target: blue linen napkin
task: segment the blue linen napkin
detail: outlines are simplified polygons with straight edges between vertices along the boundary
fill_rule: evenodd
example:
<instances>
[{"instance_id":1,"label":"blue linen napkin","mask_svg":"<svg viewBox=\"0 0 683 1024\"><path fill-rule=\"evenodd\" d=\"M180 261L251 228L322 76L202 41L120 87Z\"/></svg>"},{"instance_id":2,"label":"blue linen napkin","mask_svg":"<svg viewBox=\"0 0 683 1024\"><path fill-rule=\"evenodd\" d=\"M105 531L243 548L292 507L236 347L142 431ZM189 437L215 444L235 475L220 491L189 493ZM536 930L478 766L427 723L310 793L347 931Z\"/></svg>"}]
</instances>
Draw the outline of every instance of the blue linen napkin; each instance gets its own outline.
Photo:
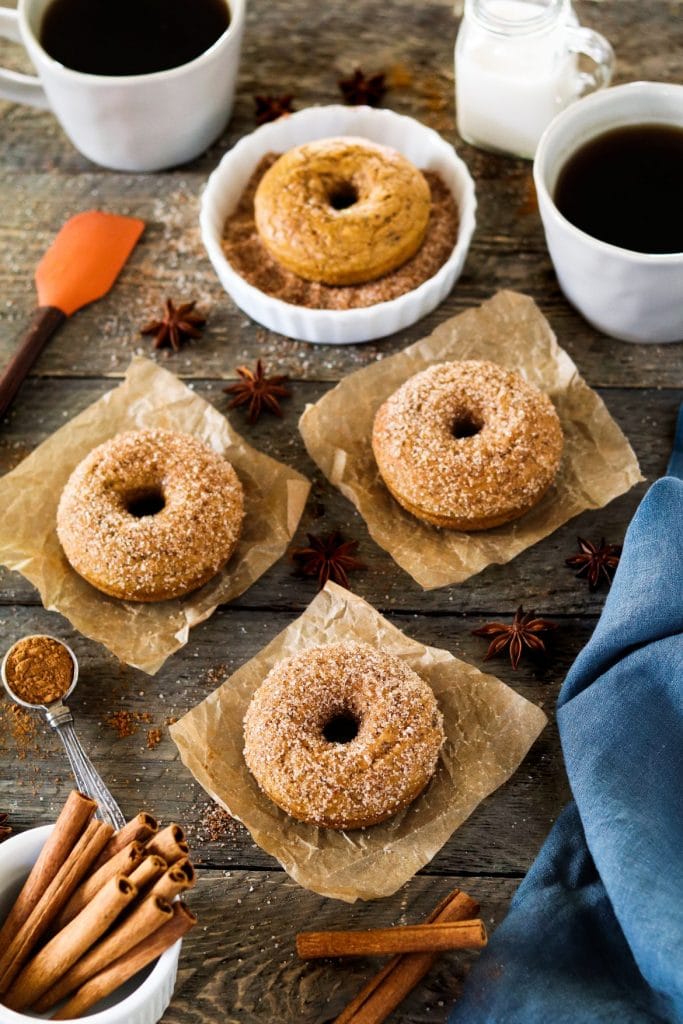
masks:
<instances>
[{"instance_id":1,"label":"blue linen napkin","mask_svg":"<svg viewBox=\"0 0 683 1024\"><path fill-rule=\"evenodd\" d=\"M595 632L567 676L558 700L558 723L567 770L574 799L562 813L511 903L509 913L474 967L449 1018L450 1024L636 1024L643 1022L683 1023L683 478L683 407L668 473L650 488L628 529L620 564Z\"/></svg>"}]
</instances>

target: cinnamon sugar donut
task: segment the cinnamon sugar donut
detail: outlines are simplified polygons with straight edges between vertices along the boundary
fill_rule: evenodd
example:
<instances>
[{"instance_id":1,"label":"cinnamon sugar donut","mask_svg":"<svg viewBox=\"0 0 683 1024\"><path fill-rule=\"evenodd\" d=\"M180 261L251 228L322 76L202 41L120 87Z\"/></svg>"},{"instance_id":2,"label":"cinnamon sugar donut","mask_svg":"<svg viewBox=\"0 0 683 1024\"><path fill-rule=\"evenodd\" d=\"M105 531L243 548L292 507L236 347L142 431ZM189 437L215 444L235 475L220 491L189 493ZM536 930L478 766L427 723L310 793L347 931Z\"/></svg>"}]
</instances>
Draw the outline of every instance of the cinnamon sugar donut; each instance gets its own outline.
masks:
<instances>
[{"instance_id":1,"label":"cinnamon sugar donut","mask_svg":"<svg viewBox=\"0 0 683 1024\"><path fill-rule=\"evenodd\" d=\"M224 566L237 546L243 518L243 489L232 466L209 447L190 435L159 429L124 432L91 451L74 470L61 495L57 515L57 533L66 556L75 571L102 592L124 600L150 602L179 597L202 586Z\"/></svg>"},{"instance_id":2,"label":"cinnamon sugar donut","mask_svg":"<svg viewBox=\"0 0 683 1024\"><path fill-rule=\"evenodd\" d=\"M279 263L302 278L330 285L351 285L371 281L399 267L417 252L425 236L430 215L431 199L430 188L423 174L397 151L360 138L334 138L319 140L296 147L279 157L263 176L256 191L254 205L256 227L263 244Z\"/></svg>"},{"instance_id":3,"label":"cinnamon sugar donut","mask_svg":"<svg viewBox=\"0 0 683 1024\"><path fill-rule=\"evenodd\" d=\"M385 821L412 802L433 776L444 737L442 719L432 690L404 661L364 643L349 640L315 648L276 664L254 695L244 719L244 759L263 792L286 813L301 821L331 829L359 829Z\"/></svg>"},{"instance_id":4,"label":"cinnamon sugar donut","mask_svg":"<svg viewBox=\"0 0 683 1024\"><path fill-rule=\"evenodd\" d=\"M556 477L563 448L563 433L552 400L517 374L490 362L470 360L436 364L410 378L379 408L374 420L372 446L377 464L387 488L400 504L418 518L438 526L467 531L483 530L514 520L536 505Z\"/></svg>"}]
</instances>

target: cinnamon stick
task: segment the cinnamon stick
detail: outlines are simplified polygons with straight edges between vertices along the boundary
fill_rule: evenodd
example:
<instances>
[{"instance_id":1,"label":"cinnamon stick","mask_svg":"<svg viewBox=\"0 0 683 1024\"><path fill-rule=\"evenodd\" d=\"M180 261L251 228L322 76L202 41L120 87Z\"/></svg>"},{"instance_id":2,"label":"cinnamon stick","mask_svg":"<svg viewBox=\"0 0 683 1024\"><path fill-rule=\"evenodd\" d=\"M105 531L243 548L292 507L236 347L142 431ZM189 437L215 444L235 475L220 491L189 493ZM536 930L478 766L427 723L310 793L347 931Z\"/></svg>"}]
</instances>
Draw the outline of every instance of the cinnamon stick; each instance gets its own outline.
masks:
<instances>
[{"instance_id":1,"label":"cinnamon stick","mask_svg":"<svg viewBox=\"0 0 683 1024\"><path fill-rule=\"evenodd\" d=\"M150 897L159 896L171 901L180 893L195 885L196 878L194 868L189 858L183 858L170 866L166 872L158 879L151 890Z\"/></svg>"},{"instance_id":2,"label":"cinnamon stick","mask_svg":"<svg viewBox=\"0 0 683 1024\"><path fill-rule=\"evenodd\" d=\"M110 878L118 874L128 877L143 859L144 855L144 847L139 841L133 841L109 859L96 871L90 874L76 890L61 913L56 924L57 929L61 929L73 919L91 900Z\"/></svg>"},{"instance_id":3,"label":"cinnamon stick","mask_svg":"<svg viewBox=\"0 0 683 1024\"><path fill-rule=\"evenodd\" d=\"M111 993L164 952L196 924L197 919L182 902L176 902L173 906L173 917L168 922L83 985L51 1019L58 1020L65 1020L79 1017L86 1013L91 1007Z\"/></svg>"},{"instance_id":4,"label":"cinnamon stick","mask_svg":"<svg viewBox=\"0 0 683 1024\"><path fill-rule=\"evenodd\" d=\"M484 924L480 919L358 931L303 932L296 936L296 950L302 959L310 959L364 955L386 955L396 953L432 953L457 949L480 949L486 945L487 939Z\"/></svg>"},{"instance_id":5,"label":"cinnamon stick","mask_svg":"<svg viewBox=\"0 0 683 1024\"><path fill-rule=\"evenodd\" d=\"M53 923L113 833L112 826L92 819L89 824L15 936L0 956L0 993L5 992L30 956L35 945Z\"/></svg>"},{"instance_id":6,"label":"cinnamon stick","mask_svg":"<svg viewBox=\"0 0 683 1024\"><path fill-rule=\"evenodd\" d=\"M95 872L108 860L133 841L137 841L145 845L159 829L157 820L150 814L146 812L140 812L112 837L93 867Z\"/></svg>"},{"instance_id":7,"label":"cinnamon stick","mask_svg":"<svg viewBox=\"0 0 683 1024\"><path fill-rule=\"evenodd\" d=\"M4 1003L11 1009L21 1011L33 1005L107 930L123 909L136 895L135 886L122 874L109 880L81 913L47 943L24 968L4 996Z\"/></svg>"},{"instance_id":8,"label":"cinnamon stick","mask_svg":"<svg viewBox=\"0 0 683 1024\"><path fill-rule=\"evenodd\" d=\"M82 985L92 977L110 965L130 948L144 939L172 918L173 912L171 904L161 897L151 897L132 910L129 917L89 950L32 1005L33 1011L41 1013L46 1011Z\"/></svg>"},{"instance_id":9,"label":"cinnamon stick","mask_svg":"<svg viewBox=\"0 0 683 1024\"><path fill-rule=\"evenodd\" d=\"M160 876L166 871L167 867L166 861L162 858L155 855L145 857L142 861L130 875L130 879L136 886L140 894L144 894L145 890Z\"/></svg>"},{"instance_id":10,"label":"cinnamon stick","mask_svg":"<svg viewBox=\"0 0 683 1024\"><path fill-rule=\"evenodd\" d=\"M155 835L147 842L146 847L147 852L163 857L170 865L181 859L186 857L189 852L189 847L186 841L185 834L181 826L176 823L172 823Z\"/></svg>"},{"instance_id":11,"label":"cinnamon stick","mask_svg":"<svg viewBox=\"0 0 683 1024\"><path fill-rule=\"evenodd\" d=\"M379 973L370 979L336 1019L334 1024L382 1024L430 970L438 958L438 953L414 953L394 956ZM465 893L456 889L441 901L423 923L443 923L474 918L479 913L479 904Z\"/></svg>"},{"instance_id":12,"label":"cinnamon stick","mask_svg":"<svg viewBox=\"0 0 683 1024\"><path fill-rule=\"evenodd\" d=\"M75 845L95 811L97 804L92 799L77 791L71 791L57 819L56 823L0 931L0 951L7 948L23 925Z\"/></svg>"}]
</instances>

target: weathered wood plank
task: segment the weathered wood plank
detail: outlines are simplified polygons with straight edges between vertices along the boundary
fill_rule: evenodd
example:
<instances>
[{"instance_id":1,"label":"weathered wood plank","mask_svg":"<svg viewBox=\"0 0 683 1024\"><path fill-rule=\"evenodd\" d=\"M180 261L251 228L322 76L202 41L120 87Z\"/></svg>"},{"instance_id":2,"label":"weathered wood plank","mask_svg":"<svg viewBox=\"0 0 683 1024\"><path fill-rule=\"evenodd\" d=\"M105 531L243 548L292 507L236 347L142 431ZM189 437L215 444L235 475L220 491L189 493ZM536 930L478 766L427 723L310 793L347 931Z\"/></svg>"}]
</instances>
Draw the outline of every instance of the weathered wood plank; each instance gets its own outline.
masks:
<instances>
[{"instance_id":1,"label":"weathered wood plank","mask_svg":"<svg viewBox=\"0 0 683 1024\"><path fill-rule=\"evenodd\" d=\"M339 526L358 541L368 570L353 577L353 587L409 634L480 665L486 645L470 631L494 613L512 612L520 601L560 620L553 656L543 665L522 664L515 674L503 660L491 663L497 675L552 714L559 683L590 633L604 600L563 568L563 558L573 550L576 534L619 541L645 487L638 487L603 510L584 514L505 567L492 567L463 585L424 594L371 540L352 507L314 472L295 429L298 416L332 381L430 332L442 320L509 286L533 295L590 384L597 387L632 442L649 480L664 472L683 378L680 346L634 346L612 341L592 330L562 298L548 257L532 189L530 164L482 153L458 141L454 120L452 51L457 25L450 0L315 5L309 0L251 0L234 118L224 136L192 165L162 175L134 176L99 171L73 149L50 114L0 102L2 222L0 226L0 366L34 303L32 269L67 214L96 205L145 217L147 231L112 295L68 323L49 347L0 432L0 472L6 472L67 418L106 391L124 371L133 352L149 350L137 331L166 295L197 298L211 315L203 340L166 364L225 410L219 382L259 356L298 379L282 425L266 418L252 430L232 420L253 442L312 476L315 485L298 537ZM293 934L300 928L380 925L418 920L456 883L481 899L487 923L497 922L568 794L556 728L550 724L510 782L484 802L422 873L390 900L350 908L299 889L235 822L211 840L205 816L210 801L185 770L168 735L168 721L189 709L286 625L313 597L315 585L293 577L291 564L284 558L248 593L192 632L189 644L153 679L127 668L38 605L36 592L16 574L0 573L0 639L3 648L25 632L47 630L65 636L79 654L83 673L74 705L84 742L128 814L146 804L163 816L188 822L196 853L205 866L192 902L202 926L186 940L175 998L164 1019L167 1023L321 1024L335 1016L377 966L368 961L299 965L293 953ZM337 78L359 64L370 71L386 68L393 83L386 106L421 119L455 143L477 180L478 228L462 278L440 309L398 336L370 345L329 348L291 342L251 324L222 291L203 252L197 224L199 195L208 174L229 147L253 127L253 94L294 92L296 107L338 101ZM610 37L618 55L617 79L679 80L683 48L683 0L575 0L580 20ZM53 819L71 782L57 738L39 723L20 739L8 701L0 698L0 810L8 809L17 829ZM463 958L447 957L393 1018L398 1024L443 1023L468 965ZM0 64L31 70L20 49L0 41ZM127 712L137 732L121 738L108 720L115 711ZM162 737L148 746L147 730L159 728Z\"/></svg>"},{"instance_id":2,"label":"weathered wood plank","mask_svg":"<svg viewBox=\"0 0 683 1024\"><path fill-rule=\"evenodd\" d=\"M0 271L0 288L7 297L0 318L0 360L5 360L33 304L32 269L68 212L98 204L144 217L150 226L113 294L66 325L38 364L37 373L119 375L140 341L136 331L166 293L197 296L212 315L203 345L184 354L181 372L193 377L230 375L234 363L265 355L301 378L334 379L425 334L445 318L487 298L500 287L515 287L536 297L562 341L592 383L604 386L681 385L680 346L632 346L606 339L587 325L561 297L547 254L533 196L529 164L485 154L465 145L460 146L478 184L478 228L463 277L442 307L409 330L377 344L321 350L285 339L253 326L224 295L203 252L197 224L198 197L208 172L229 145L252 127L252 94L261 91L294 90L300 105L337 100L336 77L360 60L366 67L400 67L411 83L389 91L387 105L426 121L454 141L452 47L456 27L449 4L431 3L418 14L404 2L382 11L368 1L327 13L318 23L315 48L308 43L307 0L287 5L288 46L281 47L281 8L261 2L252 5L238 102L230 130L203 158L173 174L139 176L102 174L75 152L49 115L0 104L0 120L7 136L3 190L7 198L0 233L0 248L8 254ZM659 77L680 64L683 47L681 18L669 17L666 5L644 5L629 1L613 6L578 4L585 21L597 23L618 43L620 78ZM36 156L35 137L41 140L40 157ZM658 54L656 75L650 54ZM401 20L401 33L390 31Z\"/></svg>"},{"instance_id":3,"label":"weathered wood plank","mask_svg":"<svg viewBox=\"0 0 683 1024\"><path fill-rule=\"evenodd\" d=\"M334 1018L382 964L376 959L364 958L306 963L298 960L294 947L296 932L313 928L362 928L419 922L454 887L462 888L480 901L482 916L490 933L501 920L519 880L455 876L449 879L416 878L393 897L368 904L350 906L316 896L280 875L233 871L223 874L202 871L197 887L187 900L200 919L200 924L184 941L174 999L163 1018L164 1024L194 1024L201 1021L219 1021L223 1024L321 1024ZM446 954L391 1018L392 1024L433 1024L444 1021L451 1005L457 997L474 954Z\"/></svg>"},{"instance_id":4,"label":"weathered wood plank","mask_svg":"<svg viewBox=\"0 0 683 1024\"><path fill-rule=\"evenodd\" d=\"M65 324L37 364L36 373L64 376L121 375L133 353L150 347L139 335L139 328L162 307L164 295L197 299L210 316L202 343L184 349L178 371L189 377L230 377L236 365L262 356L298 378L334 380L429 333L443 320L485 300L502 288L512 288L532 295L549 318L559 338L591 384L598 386L681 386L680 346L635 346L605 338L589 326L565 301L557 286L535 212L521 214L521 220L536 221L531 239L519 234L517 210L527 201L529 170L509 180L484 181L487 195L480 195L479 226L463 276L444 304L417 324L394 337L368 345L320 347L294 342L252 324L221 290L202 247L197 224L198 197L204 178L156 179L128 177L125 182L90 174L57 182L43 176L22 175L12 187L11 211L18 222L0 229L0 247L9 254L0 271L0 288L7 297L0 321L0 361L6 361L34 304L32 270L65 217L65 209L72 213L96 205L145 218L150 226L112 293ZM497 224L504 216L514 221L507 226Z\"/></svg>"},{"instance_id":5,"label":"weathered wood plank","mask_svg":"<svg viewBox=\"0 0 683 1024\"><path fill-rule=\"evenodd\" d=\"M461 585L424 593L369 537L366 527L348 501L323 479L306 454L295 424L306 403L316 400L330 385L295 383L291 400L283 403L284 420L266 416L254 427L249 427L238 410L230 413L233 424L258 446L300 470L316 482L294 545L303 543L307 531L324 532L336 526L360 541L360 555L369 569L354 576L354 589L378 607L425 613L512 610L520 601L553 614L596 614L602 606L604 591L593 594L564 567L564 558L575 549L577 534L619 543L646 485L641 485L601 510L586 512L505 566L492 566ZM37 444L78 411L110 389L113 382L73 380L31 380L26 383L7 421L0 428L0 470L5 471L20 461ZM604 399L635 447L645 475L650 481L665 472L680 395L670 390L616 390L603 391ZM284 557L236 603L243 607L303 608L315 593L315 583L296 578L291 561ZM36 592L20 575L3 571L0 575L0 604L37 601ZM228 398L222 394L220 382L197 381L197 391L227 413ZM176 359L163 362L175 370Z\"/></svg>"},{"instance_id":6,"label":"weathered wood plank","mask_svg":"<svg viewBox=\"0 0 683 1024\"><path fill-rule=\"evenodd\" d=\"M209 801L182 765L166 725L199 702L230 673L259 650L294 618L293 613L256 613L234 608L220 609L211 619L193 630L188 645L170 659L154 679L122 665L98 645L78 635L54 613L19 607L3 609L0 618L2 650L27 632L55 632L73 646L82 665L77 694L71 702L84 743L128 815L145 806L165 819L175 818L190 825L201 857L212 865L272 865L272 861L254 847L247 833L237 826L215 845L205 840L202 822ZM510 782L484 802L432 863L430 871L520 872L526 869L568 795L555 726L548 726ZM516 673L501 659L484 666L485 642L471 635L471 629L483 623L480 617L389 615L396 624L414 638L452 651L455 655L490 670L552 716L557 687L593 627L589 621L564 619L554 641L552 658L542 664L522 663ZM19 826L52 819L69 786L69 772L56 737L40 722L28 743L16 743L7 700L0 702L0 807L11 811ZM137 731L121 738L110 716L123 710ZM162 740L154 750L147 749L147 729L160 728ZM26 754L17 773L17 755Z\"/></svg>"}]
</instances>

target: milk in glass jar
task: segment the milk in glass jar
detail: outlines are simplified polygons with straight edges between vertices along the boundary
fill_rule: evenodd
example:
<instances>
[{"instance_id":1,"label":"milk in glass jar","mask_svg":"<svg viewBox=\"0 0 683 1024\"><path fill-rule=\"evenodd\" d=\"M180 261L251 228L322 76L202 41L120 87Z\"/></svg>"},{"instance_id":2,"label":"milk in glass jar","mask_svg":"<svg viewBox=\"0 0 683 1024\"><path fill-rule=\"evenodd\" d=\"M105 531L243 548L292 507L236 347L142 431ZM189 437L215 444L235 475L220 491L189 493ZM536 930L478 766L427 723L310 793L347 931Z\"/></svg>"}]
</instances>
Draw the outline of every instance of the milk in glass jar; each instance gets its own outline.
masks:
<instances>
[{"instance_id":1,"label":"milk in glass jar","mask_svg":"<svg viewBox=\"0 0 683 1024\"><path fill-rule=\"evenodd\" d=\"M455 52L456 105L458 132L466 141L483 148L532 159L541 134L555 115L580 96L609 84L615 56L608 41L596 32L579 26L569 0L465 0L464 14L459 30ZM589 57L593 68L589 71L579 68L578 54Z\"/></svg>"}]
</instances>

